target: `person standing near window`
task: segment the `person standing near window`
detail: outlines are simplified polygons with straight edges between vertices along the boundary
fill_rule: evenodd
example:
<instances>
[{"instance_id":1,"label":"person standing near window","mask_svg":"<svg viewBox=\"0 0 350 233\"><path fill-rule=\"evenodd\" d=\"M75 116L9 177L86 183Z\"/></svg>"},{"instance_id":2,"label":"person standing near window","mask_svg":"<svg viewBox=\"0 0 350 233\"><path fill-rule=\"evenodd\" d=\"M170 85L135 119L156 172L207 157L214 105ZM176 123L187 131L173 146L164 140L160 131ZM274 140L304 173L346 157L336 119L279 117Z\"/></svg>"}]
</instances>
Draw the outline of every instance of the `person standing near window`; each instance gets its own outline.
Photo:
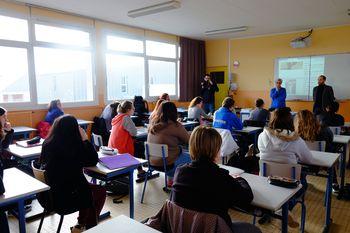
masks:
<instances>
[{"instance_id":1,"label":"person standing near window","mask_svg":"<svg viewBox=\"0 0 350 233\"><path fill-rule=\"evenodd\" d=\"M209 74L206 74L202 83L201 84L201 95L203 99L204 105L204 109L206 113L213 113L215 110L214 103L215 105L215 92L217 92L220 90L219 89L216 83L211 77Z\"/></svg>"},{"instance_id":2,"label":"person standing near window","mask_svg":"<svg viewBox=\"0 0 350 233\"><path fill-rule=\"evenodd\" d=\"M275 109L286 107L286 89L282 87L282 79L278 78L275 83L275 87L270 90L270 97L272 100L270 111L272 111Z\"/></svg>"},{"instance_id":3,"label":"person standing near window","mask_svg":"<svg viewBox=\"0 0 350 233\"><path fill-rule=\"evenodd\" d=\"M334 93L332 87L325 84L326 80L326 76L322 75L321 74L318 78L318 86L314 87L313 90L313 102L314 100L313 112L316 116L326 111L326 107L332 105L335 100Z\"/></svg>"}]
</instances>

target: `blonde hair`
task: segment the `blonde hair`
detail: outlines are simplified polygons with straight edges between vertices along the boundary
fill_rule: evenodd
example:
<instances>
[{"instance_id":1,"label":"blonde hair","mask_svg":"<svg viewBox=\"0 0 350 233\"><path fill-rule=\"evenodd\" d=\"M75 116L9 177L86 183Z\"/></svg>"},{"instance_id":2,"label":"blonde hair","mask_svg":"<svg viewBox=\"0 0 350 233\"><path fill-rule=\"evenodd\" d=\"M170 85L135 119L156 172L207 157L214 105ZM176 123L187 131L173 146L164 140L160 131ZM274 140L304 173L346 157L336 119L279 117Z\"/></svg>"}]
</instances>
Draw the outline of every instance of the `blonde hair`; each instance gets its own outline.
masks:
<instances>
[{"instance_id":1,"label":"blonde hair","mask_svg":"<svg viewBox=\"0 0 350 233\"><path fill-rule=\"evenodd\" d=\"M203 98L199 96L198 96L193 99L192 100L189 105L189 108L193 107L202 102L203 102Z\"/></svg>"},{"instance_id":2,"label":"blonde hair","mask_svg":"<svg viewBox=\"0 0 350 233\"><path fill-rule=\"evenodd\" d=\"M131 109L133 108L133 103L130 101L124 101L118 105L117 109L118 113L126 113Z\"/></svg>"},{"instance_id":3,"label":"blonde hair","mask_svg":"<svg viewBox=\"0 0 350 233\"><path fill-rule=\"evenodd\" d=\"M320 123L318 121L311 111L307 110L300 110L296 115L294 120L294 124L295 130L301 138L305 140L306 141L311 141L311 142L315 141L321 129Z\"/></svg>"},{"instance_id":4,"label":"blonde hair","mask_svg":"<svg viewBox=\"0 0 350 233\"><path fill-rule=\"evenodd\" d=\"M222 139L219 133L213 128L205 126L199 126L195 128L191 134L189 141L189 147L190 155L192 160L198 160L202 157L205 157L214 162L220 150L222 142Z\"/></svg>"}]
</instances>

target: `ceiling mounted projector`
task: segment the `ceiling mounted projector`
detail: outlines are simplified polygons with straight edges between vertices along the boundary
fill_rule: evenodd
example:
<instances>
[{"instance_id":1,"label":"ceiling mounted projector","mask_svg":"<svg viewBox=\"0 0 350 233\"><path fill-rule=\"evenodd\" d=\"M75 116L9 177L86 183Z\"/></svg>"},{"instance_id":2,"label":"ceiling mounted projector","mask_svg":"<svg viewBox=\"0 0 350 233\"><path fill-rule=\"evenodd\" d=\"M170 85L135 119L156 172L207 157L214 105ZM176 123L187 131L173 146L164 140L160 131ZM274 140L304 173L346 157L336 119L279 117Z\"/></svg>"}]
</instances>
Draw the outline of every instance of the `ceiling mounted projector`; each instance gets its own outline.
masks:
<instances>
[{"instance_id":1,"label":"ceiling mounted projector","mask_svg":"<svg viewBox=\"0 0 350 233\"><path fill-rule=\"evenodd\" d=\"M180 1L172 0L174 1L169 1L162 3L157 4L141 8L129 11L127 15L130 17L134 18L138 17L143 16L154 14L166 11L176 9L181 7L181 5Z\"/></svg>"},{"instance_id":2,"label":"ceiling mounted projector","mask_svg":"<svg viewBox=\"0 0 350 233\"><path fill-rule=\"evenodd\" d=\"M293 48L305 48L310 46L311 44L311 35L313 31L313 29L311 29L308 33L308 35L303 37L299 37L295 39L290 42L290 46Z\"/></svg>"}]
</instances>

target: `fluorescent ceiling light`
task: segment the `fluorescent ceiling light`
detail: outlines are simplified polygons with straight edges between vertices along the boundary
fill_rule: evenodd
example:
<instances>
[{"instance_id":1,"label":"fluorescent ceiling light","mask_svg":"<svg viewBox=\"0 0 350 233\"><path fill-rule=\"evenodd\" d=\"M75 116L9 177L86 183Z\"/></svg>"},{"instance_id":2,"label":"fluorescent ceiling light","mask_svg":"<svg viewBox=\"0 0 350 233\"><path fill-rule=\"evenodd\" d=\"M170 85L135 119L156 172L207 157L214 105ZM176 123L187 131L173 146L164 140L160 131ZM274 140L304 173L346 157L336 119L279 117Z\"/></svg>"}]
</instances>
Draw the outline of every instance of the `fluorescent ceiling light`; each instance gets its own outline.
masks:
<instances>
[{"instance_id":1,"label":"fluorescent ceiling light","mask_svg":"<svg viewBox=\"0 0 350 233\"><path fill-rule=\"evenodd\" d=\"M181 3L179 1L175 0L171 1L169 1L162 3L145 7L129 11L128 14L128 16L133 18L143 16L157 13L170 10L176 9L181 7Z\"/></svg>"},{"instance_id":2,"label":"fluorescent ceiling light","mask_svg":"<svg viewBox=\"0 0 350 233\"><path fill-rule=\"evenodd\" d=\"M222 29L207 31L206 30L205 35L216 35L221 34L232 33L245 31L249 28L246 26L240 26L242 27L238 27Z\"/></svg>"}]
</instances>

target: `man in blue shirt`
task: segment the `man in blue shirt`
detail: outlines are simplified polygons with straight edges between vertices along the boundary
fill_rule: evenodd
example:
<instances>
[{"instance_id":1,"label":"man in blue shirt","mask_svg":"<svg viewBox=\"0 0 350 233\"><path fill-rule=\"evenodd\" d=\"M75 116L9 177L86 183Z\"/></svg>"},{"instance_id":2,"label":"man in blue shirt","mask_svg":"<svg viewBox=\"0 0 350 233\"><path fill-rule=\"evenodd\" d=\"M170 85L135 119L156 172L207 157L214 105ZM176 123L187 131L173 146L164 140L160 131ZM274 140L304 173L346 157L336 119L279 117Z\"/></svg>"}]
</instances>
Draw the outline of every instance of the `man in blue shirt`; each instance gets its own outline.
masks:
<instances>
[{"instance_id":1,"label":"man in blue shirt","mask_svg":"<svg viewBox=\"0 0 350 233\"><path fill-rule=\"evenodd\" d=\"M282 79L277 79L275 87L271 89L270 94L270 96L272 100L272 102L270 110L274 110L274 109L286 107L286 89L281 86L282 84Z\"/></svg>"},{"instance_id":2,"label":"man in blue shirt","mask_svg":"<svg viewBox=\"0 0 350 233\"><path fill-rule=\"evenodd\" d=\"M233 111L234 111L234 105L235 101L230 97L226 97L223 101L222 103L222 107L219 108L214 114L213 127L216 128L228 129L232 132L234 129L239 130L243 129L243 125L241 121L236 115Z\"/></svg>"}]
</instances>

